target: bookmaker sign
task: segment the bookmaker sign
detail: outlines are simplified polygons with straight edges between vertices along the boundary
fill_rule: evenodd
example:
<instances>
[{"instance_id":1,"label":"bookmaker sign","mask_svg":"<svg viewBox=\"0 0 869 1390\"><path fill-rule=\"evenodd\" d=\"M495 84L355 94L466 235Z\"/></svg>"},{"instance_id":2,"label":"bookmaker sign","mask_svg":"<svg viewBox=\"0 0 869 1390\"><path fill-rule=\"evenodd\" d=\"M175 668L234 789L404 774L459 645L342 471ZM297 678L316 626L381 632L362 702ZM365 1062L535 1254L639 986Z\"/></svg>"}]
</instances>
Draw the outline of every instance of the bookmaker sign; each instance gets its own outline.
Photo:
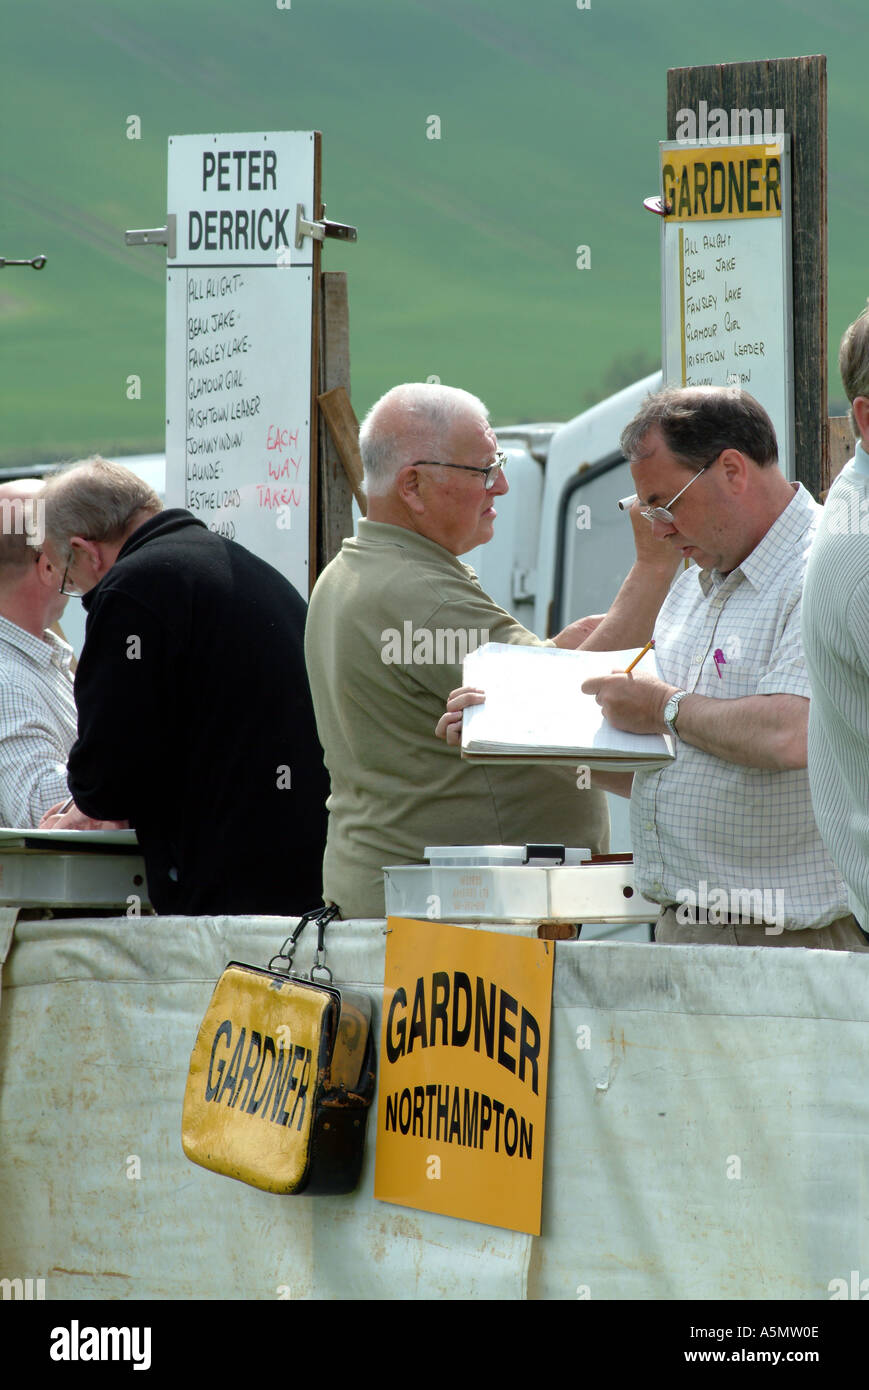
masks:
<instances>
[{"instance_id":1,"label":"bookmaker sign","mask_svg":"<svg viewBox=\"0 0 869 1390\"><path fill-rule=\"evenodd\" d=\"M433 923L390 917L386 956L374 1196L380 1200L533 1234L540 1234L543 1158L554 943Z\"/></svg>"},{"instance_id":2,"label":"bookmaker sign","mask_svg":"<svg viewBox=\"0 0 869 1390\"><path fill-rule=\"evenodd\" d=\"M679 141L660 144L662 201L667 211L662 223L663 374L667 385L741 387L757 398L771 416L776 431L781 466L789 477L794 477L793 439L794 429L791 268L790 136L770 134L764 143Z\"/></svg>"}]
</instances>

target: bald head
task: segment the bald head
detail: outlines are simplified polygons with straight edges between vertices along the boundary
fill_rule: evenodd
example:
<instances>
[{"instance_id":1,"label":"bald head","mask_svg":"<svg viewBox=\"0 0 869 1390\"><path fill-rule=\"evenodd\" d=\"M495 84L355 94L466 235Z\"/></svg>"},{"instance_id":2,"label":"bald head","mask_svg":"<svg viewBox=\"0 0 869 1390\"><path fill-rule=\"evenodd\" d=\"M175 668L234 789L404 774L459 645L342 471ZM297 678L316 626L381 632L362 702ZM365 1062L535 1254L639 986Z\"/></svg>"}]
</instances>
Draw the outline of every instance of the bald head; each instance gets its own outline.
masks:
<instances>
[{"instance_id":1,"label":"bald head","mask_svg":"<svg viewBox=\"0 0 869 1390\"><path fill-rule=\"evenodd\" d=\"M22 479L0 484L0 615L37 637L41 637L46 629L59 618L66 604L66 598L60 594L60 574L50 561L43 548L45 536L44 485L40 480Z\"/></svg>"},{"instance_id":2,"label":"bald head","mask_svg":"<svg viewBox=\"0 0 869 1390\"><path fill-rule=\"evenodd\" d=\"M38 479L19 479L0 484L0 586L5 587L18 581L22 572L34 564L34 559L45 537L44 508L40 495L44 490L44 483Z\"/></svg>"},{"instance_id":3,"label":"bald head","mask_svg":"<svg viewBox=\"0 0 869 1390\"><path fill-rule=\"evenodd\" d=\"M447 455L451 438L459 425L476 420L488 424L488 413L483 402L467 391L439 384L407 383L392 388L371 407L360 429L359 446L365 472L365 488L369 498L384 497L392 492L397 474L404 466L425 460L437 460Z\"/></svg>"}]
</instances>

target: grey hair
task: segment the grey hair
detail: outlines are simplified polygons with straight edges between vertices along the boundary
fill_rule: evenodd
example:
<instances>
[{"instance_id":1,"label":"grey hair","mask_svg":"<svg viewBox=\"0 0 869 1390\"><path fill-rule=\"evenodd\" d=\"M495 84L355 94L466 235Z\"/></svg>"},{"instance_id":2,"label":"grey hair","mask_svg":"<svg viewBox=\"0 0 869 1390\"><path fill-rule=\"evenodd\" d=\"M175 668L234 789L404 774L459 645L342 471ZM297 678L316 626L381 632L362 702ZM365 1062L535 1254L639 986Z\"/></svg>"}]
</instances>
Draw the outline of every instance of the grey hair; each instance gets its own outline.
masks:
<instances>
[{"instance_id":1,"label":"grey hair","mask_svg":"<svg viewBox=\"0 0 869 1390\"><path fill-rule=\"evenodd\" d=\"M846 395L851 405L849 416L855 437L859 440L860 434L853 410L853 401L858 396L869 397L869 300L867 307L846 330L841 342L839 352L839 369Z\"/></svg>"},{"instance_id":2,"label":"grey hair","mask_svg":"<svg viewBox=\"0 0 869 1390\"><path fill-rule=\"evenodd\" d=\"M72 535L95 541L116 541L124 535L133 516L140 510L156 514L163 509L163 504L154 490L129 469L98 457L70 465L48 479L42 498L45 504L45 533L58 549L65 549Z\"/></svg>"},{"instance_id":3,"label":"grey hair","mask_svg":"<svg viewBox=\"0 0 869 1390\"><path fill-rule=\"evenodd\" d=\"M439 461L455 423L464 416L474 415L488 420L488 411L483 402L465 390L436 383L406 383L394 387L383 395L369 410L360 428L359 447L364 469L365 489L368 496L385 496L388 492L400 468L418 461Z\"/></svg>"}]
</instances>

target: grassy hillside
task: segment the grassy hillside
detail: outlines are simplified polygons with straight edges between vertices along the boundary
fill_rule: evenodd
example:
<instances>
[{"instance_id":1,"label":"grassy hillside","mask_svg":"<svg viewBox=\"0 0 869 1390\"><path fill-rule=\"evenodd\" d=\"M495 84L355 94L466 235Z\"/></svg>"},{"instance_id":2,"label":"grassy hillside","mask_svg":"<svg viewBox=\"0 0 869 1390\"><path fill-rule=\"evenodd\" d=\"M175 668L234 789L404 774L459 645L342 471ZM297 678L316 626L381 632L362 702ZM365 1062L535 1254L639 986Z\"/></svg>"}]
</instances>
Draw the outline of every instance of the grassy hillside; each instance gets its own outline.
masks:
<instances>
[{"instance_id":1,"label":"grassy hillside","mask_svg":"<svg viewBox=\"0 0 869 1390\"><path fill-rule=\"evenodd\" d=\"M735 0L726 6L598 0L582 12L569 0L335 0L293 0L289 10L267 0L240 5L224 0L154 0L147 8L130 0L44 0L38 26L28 6L6 7L0 97L3 131L0 255L48 254L47 269L0 271L2 462L162 448L164 408L164 254L156 248L125 249L122 232L165 220L166 138L177 132L318 128L324 132L324 193L330 216L359 226L356 246L328 246L323 264L350 273L353 397L359 412L394 381L434 374L480 393L499 421L563 418L660 361L658 222L642 212L642 197L656 189L656 140L662 136L667 66L826 51L830 83L830 336L833 347L869 292L864 249L869 206L862 157L865 79L854 35L864 27L864 0L829 0L821 13L804 0ZM124 383L131 372L142 377L142 400L127 401ZM591 269L576 270L576 246L591 247ZM426 118L440 116L441 140L426 139ZM141 117L142 139L126 139L129 115Z\"/></svg>"}]
</instances>

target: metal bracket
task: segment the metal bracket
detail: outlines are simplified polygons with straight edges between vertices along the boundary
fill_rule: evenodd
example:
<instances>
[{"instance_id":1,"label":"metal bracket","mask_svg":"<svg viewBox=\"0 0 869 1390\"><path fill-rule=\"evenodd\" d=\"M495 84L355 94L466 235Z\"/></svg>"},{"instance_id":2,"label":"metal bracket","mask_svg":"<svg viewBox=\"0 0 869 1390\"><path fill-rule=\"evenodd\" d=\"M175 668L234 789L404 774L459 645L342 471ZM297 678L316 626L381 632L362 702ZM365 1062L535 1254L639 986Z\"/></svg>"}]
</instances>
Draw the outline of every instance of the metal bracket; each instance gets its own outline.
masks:
<instances>
[{"instance_id":1,"label":"metal bracket","mask_svg":"<svg viewBox=\"0 0 869 1390\"><path fill-rule=\"evenodd\" d=\"M536 597L537 583L537 574L536 569L515 566L512 571L511 578L511 602L529 601Z\"/></svg>"},{"instance_id":2,"label":"metal bracket","mask_svg":"<svg viewBox=\"0 0 869 1390\"><path fill-rule=\"evenodd\" d=\"M656 214L662 217L670 216L674 210L672 203L666 201L659 195L654 195L644 199L643 204L645 210Z\"/></svg>"},{"instance_id":3,"label":"metal bracket","mask_svg":"<svg viewBox=\"0 0 869 1390\"><path fill-rule=\"evenodd\" d=\"M30 267L36 270L41 270L45 266L47 258L43 253L33 258L21 260L13 260L0 257L0 268L24 266Z\"/></svg>"},{"instance_id":4,"label":"metal bracket","mask_svg":"<svg viewBox=\"0 0 869 1390\"><path fill-rule=\"evenodd\" d=\"M308 236L321 242L328 237L353 242L357 241L357 228L347 224L343 224L326 220L312 222L305 219L304 205L299 203L296 209L295 246L297 250L301 249L304 237Z\"/></svg>"},{"instance_id":5,"label":"metal bracket","mask_svg":"<svg viewBox=\"0 0 869 1390\"><path fill-rule=\"evenodd\" d=\"M125 233L125 242L126 246L151 245L165 245L168 249L167 253L170 260L176 258L176 214L167 214L167 226L154 229L130 230Z\"/></svg>"}]
</instances>

